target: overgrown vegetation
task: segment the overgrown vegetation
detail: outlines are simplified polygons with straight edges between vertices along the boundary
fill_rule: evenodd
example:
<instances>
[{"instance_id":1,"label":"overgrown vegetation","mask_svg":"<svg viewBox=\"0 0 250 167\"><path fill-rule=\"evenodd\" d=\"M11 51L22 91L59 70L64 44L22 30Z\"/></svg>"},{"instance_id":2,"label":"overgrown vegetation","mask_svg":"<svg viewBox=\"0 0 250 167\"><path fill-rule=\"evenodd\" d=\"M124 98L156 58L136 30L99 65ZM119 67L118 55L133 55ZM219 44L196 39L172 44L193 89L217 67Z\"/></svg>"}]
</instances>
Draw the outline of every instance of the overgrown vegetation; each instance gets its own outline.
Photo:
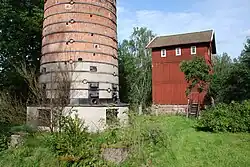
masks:
<instances>
[{"instance_id":1,"label":"overgrown vegetation","mask_svg":"<svg viewBox=\"0 0 250 167\"><path fill-rule=\"evenodd\" d=\"M0 104L0 166L8 167L59 166L116 166L103 160L101 156L101 150L107 147L130 149L129 158L121 166L133 167L144 166L196 166L250 166L249 158L250 154L249 134L215 133L196 131L195 126L202 130L216 132L250 132L250 102L245 100L250 100L250 39L248 39L240 56L233 60L225 53L213 57L213 74L209 73L210 69L202 58L197 56L181 65L181 70L185 73L186 79L190 84L187 90L187 95L196 87L200 92L207 91L209 96L215 99L216 105L202 112L201 118L198 122L180 117L170 117L164 116L160 117L148 116L141 117L131 116L130 125L124 129L117 126L107 129L104 133L92 134L88 133L82 121L77 117L73 118L62 115L63 108L68 105L69 87L68 76L62 73L53 81L65 84L59 84L57 95L59 99L50 102L50 110L56 111L50 129L50 133L39 133L34 129L24 125L26 118L26 104L43 104L44 96L37 80L41 50L43 7L43 2L39 0L26 1L2 0L0 6L0 77L1 81ZM151 103L151 51L144 48L155 35L152 31L145 28L135 28L129 40L122 41L119 45L119 61L120 95L122 101L140 108L139 114ZM10 135L19 132L24 132L29 134L24 145L16 149L8 149ZM54 122L59 123L59 132L55 132ZM47 123L51 123L49 118L41 120Z\"/></svg>"},{"instance_id":2,"label":"overgrown vegetation","mask_svg":"<svg viewBox=\"0 0 250 167\"><path fill-rule=\"evenodd\" d=\"M198 128L204 130L218 132L218 131L227 132L225 131L232 132L250 132L250 102L248 101L242 102L244 103L233 102L229 104L218 104L214 107L212 107L203 112L202 113L201 118L198 122Z\"/></svg>"},{"instance_id":3,"label":"overgrown vegetation","mask_svg":"<svg viewBox=\"0 0 250 167\"><path fill-rule=\"evenodd\" d=\"M120 96L122 101L129 103L134 106L140 106L144 109L151 104L151 77L152 73L151 58L151 54L150 50L145 49L146 45L150 42L155 35L152 31L144 27L142 28L135 28L129 40L123 40L119 45L119 77L121 89Z\"/></svg>"},{"instance_id":4,"label":"overgrown vegetation","mask_svg":"<svg viewBox=\"0 0 250 167\"><path fill-rule=\"evenodd\" d=\"M46 137L46 142L53 153L54 153L58 156L59 162L61 162L67 166L104 166L105 162L101 159L100 154L100 149L93 141L93 139L89 133L88 133L83 121L82 121L76 114L74 119L70 116L63 117L64 125L63 123L62 131L64 132L58 133L54 133Z\"/></svg>"},{"instance_id":5,"label":"overgrown vegetation","mask_svg":"<svg viewBox=\"0 0 250 167\"><path fill-rule=\"evenodd\" d=\"M206 90L210 81L210 73L211 69L209 65L206 62L204 57L200 56L196 56L190 61L184 61L180 64L180 68L183 73L185 74L185 78L186 80L189 84L186 90L187 97L191 92L192 92L192 90L196 88L196 90L200 93Z\"/></svg>"},{"instance_id":6,"label":"overgrown vegetation","mask_svg":"<svg viewBox=\"0 0 250 167\"><path fill-rule=\"evenodd\" d=\"M225 53L221 56L218 56L214 57L213 62L213 72L214 70L212 82L210 86L210 91L215 98L215 102L231 103L232 101L236 101L241 102L245 100L249 100L250 98L250 85L249 87L250 79L250 66L249 62L250 58L250 39L248 38L245 45L241 55L233 60Z\"/></svg>"},{"instance_id":7,"label":"overgrown vegetation","mask_svg":"<svg viewBox=\"0 0 250 167\"><path fill-rule=\"evenodd\" d=\"M250 39L247 39L245 46L240 56L232 61L230 57L225 53L221 56L213 56L213 69L211 74L209 68L203 59L199 57L195 57L191 60L185 61L180 65L181 69L184 73L187 81L190 83L187 89L187 94L194 88L198 88L199 92L203 91L205 89L207 93L207 97L215 100L210 101L214 104L214 101L217 104L202 112L201 118L199 122L198 128L201 129L211 131L244 132L249 132L249 128L250 126L249 121L250 121L249 117L250 113L249 107L250 91L250 66L249 62L250 58Z\"/></svg>"},{"instance_id":8,"label":"overgrown vegetation","mask_svg":"<svg viewBox=\"0 0 250 167\"><path fill-rule=\"evenodd\" d=\"M144 116L142 117L133 117L132 126L122 129L121 128L109 130L105 132L97 134L89 134L84 131L77 131L81 132L80 139L73 139L73 144L68 142L72 139L64 134L57 134L57 137L50 134L37 135L27 138L25 144L17 149L7 150L0 154L0 166L13 167L30 167L37 166L41 167L54 166L108 166L112 167L116 165L103 161L99 154L102 148L108 147L117 148L125 147L130 149L130 154L127 160L118 166L125 167L150 166L164 167L167 166L179 167L184 166L210 166L214 167L221 166L229 167L240 166L249 166L250 162L249 158L250 154L249 134L212 133L198 132L194 127L197 121L184 118L185 117L165 116L160 117L152 116ZM51 149L56 147L51 147L55 143L61 139L60 145L63 144L63 147L58 147L61 149ZM75 122L73 128L77 130L80 124ZM66 133L74 135L79 133L75 133L68 132ZM91 158L92 153L96 154ZM80 159L81 156L86 158ZM75 141L80 143L74 143Z\"/></svg>"}]
</instances>

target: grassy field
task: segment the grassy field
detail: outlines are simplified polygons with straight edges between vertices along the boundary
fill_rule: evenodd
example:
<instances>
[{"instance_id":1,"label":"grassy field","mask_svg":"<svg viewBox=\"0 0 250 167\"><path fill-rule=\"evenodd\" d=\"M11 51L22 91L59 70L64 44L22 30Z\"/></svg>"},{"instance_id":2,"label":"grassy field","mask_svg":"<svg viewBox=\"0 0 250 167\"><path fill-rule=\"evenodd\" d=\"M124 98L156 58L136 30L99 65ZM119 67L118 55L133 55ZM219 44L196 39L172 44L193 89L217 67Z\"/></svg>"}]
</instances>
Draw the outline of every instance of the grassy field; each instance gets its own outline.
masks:
<instances>
[{"instance_id":1,"label":"grassy field","mask_svg":"<svg viewBox=\"0 0 250 167\"><path fill-rule=\"evenodd\" d=\"M182 167L196 167L200 166L215 167L245 167L250 166L250 134L241 134L219 133L197 132L194 127L196 122L185 118L179 117L154 117L147 123L154 122L157 126L163 132L167 138L164 139L168 141L168 146L169 147L165 148L160 145L153 149L151 158L152 162L152 166L163 167L169 166Z\"/></svg>"},{"instance_id":2,"label":"grassy field","mask_svg":"<svg viewBox=\"0 0 250 167\"><path fill-rule=\"evenodd\" d=\"M110 132L108 132L95 136L94 141L100 144L107 142L115 143L120 142L128 142L131 144L132 152L128 160L119 166L128 167L134 166L135 167L143 166L162 167L170 166L177 167L246 167L250 166L250 134L213 133L196 131L194 127L196 122L192 120L181 117L174 116L148 117L140 117L135 119L134 123L131 127L121 130L115 131L116 135L111 137ZM30 138L25 145L18 149L14 150L8 150L0 153L0 166L9 167L44 167L61 166L58 161L54 153L48 149L42 137L34 139Z\"/></svg>"}]
</instances>

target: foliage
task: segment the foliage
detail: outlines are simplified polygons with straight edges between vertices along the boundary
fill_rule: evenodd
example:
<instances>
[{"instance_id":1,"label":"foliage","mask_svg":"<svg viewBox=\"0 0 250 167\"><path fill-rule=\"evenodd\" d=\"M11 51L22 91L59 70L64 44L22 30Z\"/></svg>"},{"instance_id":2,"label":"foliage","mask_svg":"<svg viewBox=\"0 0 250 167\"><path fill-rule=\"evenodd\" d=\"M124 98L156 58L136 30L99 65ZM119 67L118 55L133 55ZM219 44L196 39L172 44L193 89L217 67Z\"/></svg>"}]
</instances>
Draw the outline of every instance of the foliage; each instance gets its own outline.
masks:
<instances>
[{"instance_id":1,"label":"foliage","mask_svg":"<svg viewBox=\"0 0 250 167\"><path fill-rule=\"evenodd\" d=\"M194 127L197 121L184 118L185 117L167 116L158 117L154 116L146 116L144 117L133 117L132 119L131 126L123 129L117 129L117 136L120 141L125 140L133 141L129 147L131 149L129 158L123 163L118 166L122 167L139 166L156 166L162 167L169 166L173 167L190 166L209 166L213 167L224 166L230 167L239 166L250 166L250 148L249 139L250 135L247 133L238 133L234 134L230 133L212 133L196 131ZM16 149L4 151L0 153L0 166L9 167L32 167L37 166L41 167L60 166L71 166L64 161L59 161L57 152L55 152L47 147L50 146L49 141L55 143L56 135L46 134L41 135L37 134L36 136L30 137L26 140L24 145ZM103 132L105 133L92 134L89 136L96 147L92 148L98 150L101 143L106 143L106 138L110 132ZM95 166L106 166L104 165L95 163ZM108 164L111 167L116 165ZM84 167L88 165L80 165ZM102 161L99 156L99 161ZM78 146L82 148L81 144Z\"/></svg>"},{"instance_id":2,"label":"foliage","mask_svg":"<svg viewBox=\"0 0 250 167\"><path fill-rule=\"evenodd\" d=\"M210 74L209 76L210 69L209 65L207 65L204 58L200 56L194 56L192 60L187 61L183 61L180 65L180 67L181 71L185 74L185 78L189 85L186 90L186 94L189 95L191 91L195 88L197 88L199 92L202 92L207 86L207 84L210 80Z\"/></svg>"},{"instance_id":3,"label":"foliage","mask_svg":"<svg viewBox=\"0 0 250 167\"><path fill-rule=\"evenodd\" d=\"M95 145L91 138L89 132L88 134L87 129L84 125L84 123L76 114L75 118L73 118L69 116L64 117L64 121L61 133L52 134L48 139L48 143L50 144L50 148L59 156L59 160L65 163L69 166L100 166L104 165L104 163L99 156L100 156L99 148Z\"/></svg>"},{"instance_id":4,"label":"foliage","mask_svg":"<svg viewBox=\"0 0 250 167\"><path fill-rule=\"evenodd\" d=\"M222 53L224 54L220 55L213 56L212 62L213 64L213 70L212 79L210 84L209 91L210 96L214 97L216 102L226 101L225 100L225 98L227 98L225 94L227 88L226 86L228 85L227 80L228 80L227 78L230 74L233 69L234 65L233 62L227 53Z\"/></svg>"},{"instance_id":5,"label":"foliage","mask_svg":"<svg viewBox=\"0 0 250 167\"><path fill-rule=\"evenodd\" d=\"M185 117L165 116L158 117L154 116L144 116L142 117L132 117L131 126L127 128L118 130L116 131L119 139L117 142L117 147L121 147L121 141L129 141L130 154L129 159L119 166L125 167L134 166L160 166L158 167L171 166L175 167L182 166L231 166L247 166L250 162L247 155L250 155L249 146L245 146L248 142L249 134L239 134L219 133L221 134L196 131L193 128L197 121L184 118ZM100 134L98 139L105 143L104 135L105 137L108 132L104 134ZM109 147L116 147L114 143ZM228 150L226 151L220 151L222 150Z\"/></svg>"},{"instance_id":6,"label":"foliage","mask_svg":"<svg viewBox=\"0 0 250 167\"><path fill-rule=\"evenodd\" d=\"M8 137L6 135L2 134L0 134L0 152L5 150L8 149Z\"/></svg>"},{"instance_id":7,"label":"foliage","mask_svg":"<svg viewBox=\"0 0 250 167\"><path fill-rule=\"evenodd\" d=\"M0 122L4 122L10 124L21 124L25 123L26 117L26 110L25 106L21 100L16 97L15 97L8 92L3 91L1 92L0 93L0 113L1 117L0 118Z\"/></svg>"},{"instance_id":8,"label":"foliage","mask_svg":"<svg viewBox=\"0 0 250 167\"><path fill-rule=\"evenodd\" d=\"M216 131L221 131L226 132L224 131L233 132L250 132L250 101L246 101L242 103L233 102L229 105L225 104L220 104L216 105L216 107L208 109L201 114L201 118L198 122L198 128L205 130L218 132Z\"/></svg>"},{"instance_id":9,"label":"foliage","mask_svg":"<svg viewBox=\"0 0 250 167\"><path fill-rule=\"evenodd\" d=\"M39 67L39 62L41 50L42 29L43 13L43 2L39 0L15 1L17 0L2 0L0 4L0 16L1 14L0 23L0 63L1 71L0 76L1 82L0 87L8 92L21 98L25 101L27 97L28 88L22 77L18 75L18 74L13 67L14 64L18 66L20 62L24 62L31 67L35 67L38 71Z\"/></svg>"},{"instance_id":10,"label":"foliage","mask_svg":"<svg viewBox=\"0 0 250 167\"><path fill-rule=\"evenodd\" d=\"M157 122L157 118L143 117L131 116L130 122L130 126L126 128L117 128L109 129L105 132L99 135L96 142L102 143L102 147L107 148L105 147L112 148L124 148L129 149L130 152L129 161L125 163L125 166L134 166L149 165L149 161L154 159L153 155L157 153L160 150L164 150L167 152L171 152L171 147L169 147L170 137L168 131L164 131L164 126L161 125L161 122Z\"/></svg>"},{"instance_id":11,"label":"foliage","mask_svg":"<svg viewBox=\"0 0 250 167\"><path fill-rule=\"evenodd\" d=\"M55 155L47 148L43 141L43 137L37 134L37 135L33 137L31 136L25 140L25 141L24 145L20 147L15 149L11 149L4 151L0 153L0 166L11 167L32 167L37 166L41 167L56 166L62 166L65 164L59 164L58 160L57 160Z\"/></svg>"},{"instance_id":12,"label":"foliage","mask_svg":"<svg viewBox=\"0 0 250 167\"><path fill-rule=\"evenodd\" d=\"M250 62L250 39L248 38L245 45L243 50L239 58L232 61L229 56L225 53L221 56L215 56L213 60L213 72L214 72L212 80L210 86L210 93L214 96L216 101L219 102L229 103L232 101L237 101L242 102L242 101L250 99Z\"/></svg>"},{"instance_id":13,"label":"foliage","mask_svg":"<svg viewBox=\"0 0 250 167\"><path fill-rule=\"evenodd\" d=\"M241 62L245 65L249 67L250 69L250 37L248 37L244 46L244 48L242 52L240 58L239 56L240 62Z\"/></svg>"},{"instance_id":14,"label":"foliage","mask_svg":"<svg viewBox=\"0 0 250 167\"><path fill-rule=\"evenodd\" d=\"M12 125L5 123L7 122L0 122L0 152L6 150L8 147L8 138L10 135L10 131L9 133L11 126Z\"/></svg>"},{"instance_id":15,"label":"foliage","mask_svg":"<svg viewBox=\"0 0 250 167\"><path fill-rule=\"evenodd\" d=\"M155 35L154 35L152 31L145 28L135 28L129 40L125 40L119 44L119 70L120 74L119 74L121 90L120 95L122 101L137 105L141 105L145 106L149 103L151 96L151 54L149 50L146 50L146 46Z\"/></svg>"},{"instance_id":16,"label":"foliage","mask_svg":"<svg viewBox=\"0 0 250 167\"><path fill-rule=\"evenodd\" d=\"M229 57L227 53L223 53L222 55L214 55L212 58L212 73L209 73L210 69L200 57L195 57L190 61L186 61L182 62L181 66L181 70L184 72L186 80L190 83L187 89L187 94L189 94L192 89L197 87L202 92L204 88L207 89L208 94L207 95L214 98L216 102L220 102L229 103L232 101L237 101L241 102L250 98L250 66L249 62L250 58L250 39L247 39L245 46L239 58L233 60ZM209 87L206 87L206 83L209 83Z\"/></svg>"},{"instance_id":17,"label":"foliage","mask_svg":"<svg viewBox=\"0 0 250 167\"><path fill-rule=\"evenodd\" d=\"M11 127L10 130L11 133L19 133L17 132L25 133L29 133L31 135L37 132L37 130L33 127L30 126L26 124L25 125L15 126Z\"/></svg>"}]
</instances>

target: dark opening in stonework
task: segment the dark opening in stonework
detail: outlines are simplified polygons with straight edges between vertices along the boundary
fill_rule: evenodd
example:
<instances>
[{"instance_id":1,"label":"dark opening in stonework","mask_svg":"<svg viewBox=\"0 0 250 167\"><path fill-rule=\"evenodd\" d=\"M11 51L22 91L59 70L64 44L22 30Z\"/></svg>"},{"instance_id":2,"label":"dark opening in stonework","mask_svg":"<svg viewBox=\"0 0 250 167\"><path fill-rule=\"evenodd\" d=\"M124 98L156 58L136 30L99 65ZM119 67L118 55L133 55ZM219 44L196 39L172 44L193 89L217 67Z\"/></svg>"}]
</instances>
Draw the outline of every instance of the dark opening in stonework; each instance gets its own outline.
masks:
<instances>
[{"instance_id":1,"label":"dark opening in stonework","mask_svg":"<svg viewBox=\"0 0 250 167\"><path fill-rule=\"evenodd\" d=\"M118 109L106 109L106 121L107 125L113 125L117 123L118 123Z\"/></svg>"},{"instance_id":2,"label":"dark opening in stonework","mask_svg":"<svg viewBox=\"0 0 250 167\"><path fill-rule=\"evenodd\" d=\"M95 66L90 66L90 72L97 72L97 67Z\"/></svg>"},{"instance_id":3,"label":"dark opening in stonework","mask_svg":"<svg viewBox=\"0 0 250 167\"><path fill-rule=\"evenodd\" d=\"M46 68L43 67L42 70L42 74L45 74L46 72Z\"/></svg>"},{"instance_id":4,"label":"dark opening in stonework","mask_svg":"<svg viewBox=\"0 0 250 167\"><path fill-rule=\"evenodd\" d=\"M43 126L47 127L50 126L51 120L51 111L47 109L39 109L38 112L38 124L39 126Z\"/></svg>"}]
</instances>

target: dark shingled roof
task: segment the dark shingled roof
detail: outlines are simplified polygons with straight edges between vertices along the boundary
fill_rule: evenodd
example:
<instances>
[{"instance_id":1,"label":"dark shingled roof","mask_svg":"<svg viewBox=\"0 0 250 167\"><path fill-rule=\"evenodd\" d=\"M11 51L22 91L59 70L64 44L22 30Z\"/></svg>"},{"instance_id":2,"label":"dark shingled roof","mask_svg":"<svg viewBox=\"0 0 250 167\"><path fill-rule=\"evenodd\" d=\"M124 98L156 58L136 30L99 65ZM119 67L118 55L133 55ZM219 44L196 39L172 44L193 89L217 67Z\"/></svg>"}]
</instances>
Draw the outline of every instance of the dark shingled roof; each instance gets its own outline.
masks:
<instances>
[{"instance_id":1,"label":"dark shingled roof","mask_svg":"<svg viewBox=\"0 0 250 167\"><path fill-rule=\"evenodd\" d=\"M214 39L212 38L213 34L213 30L208 30L206 31L194 32L190 33L180 34L165 36L159 36L153 39L147 46L147 48L155 48L159 47L170 46L186 44L201 43L205 42L209 42Z\"/></svg>"}]
</instances>

